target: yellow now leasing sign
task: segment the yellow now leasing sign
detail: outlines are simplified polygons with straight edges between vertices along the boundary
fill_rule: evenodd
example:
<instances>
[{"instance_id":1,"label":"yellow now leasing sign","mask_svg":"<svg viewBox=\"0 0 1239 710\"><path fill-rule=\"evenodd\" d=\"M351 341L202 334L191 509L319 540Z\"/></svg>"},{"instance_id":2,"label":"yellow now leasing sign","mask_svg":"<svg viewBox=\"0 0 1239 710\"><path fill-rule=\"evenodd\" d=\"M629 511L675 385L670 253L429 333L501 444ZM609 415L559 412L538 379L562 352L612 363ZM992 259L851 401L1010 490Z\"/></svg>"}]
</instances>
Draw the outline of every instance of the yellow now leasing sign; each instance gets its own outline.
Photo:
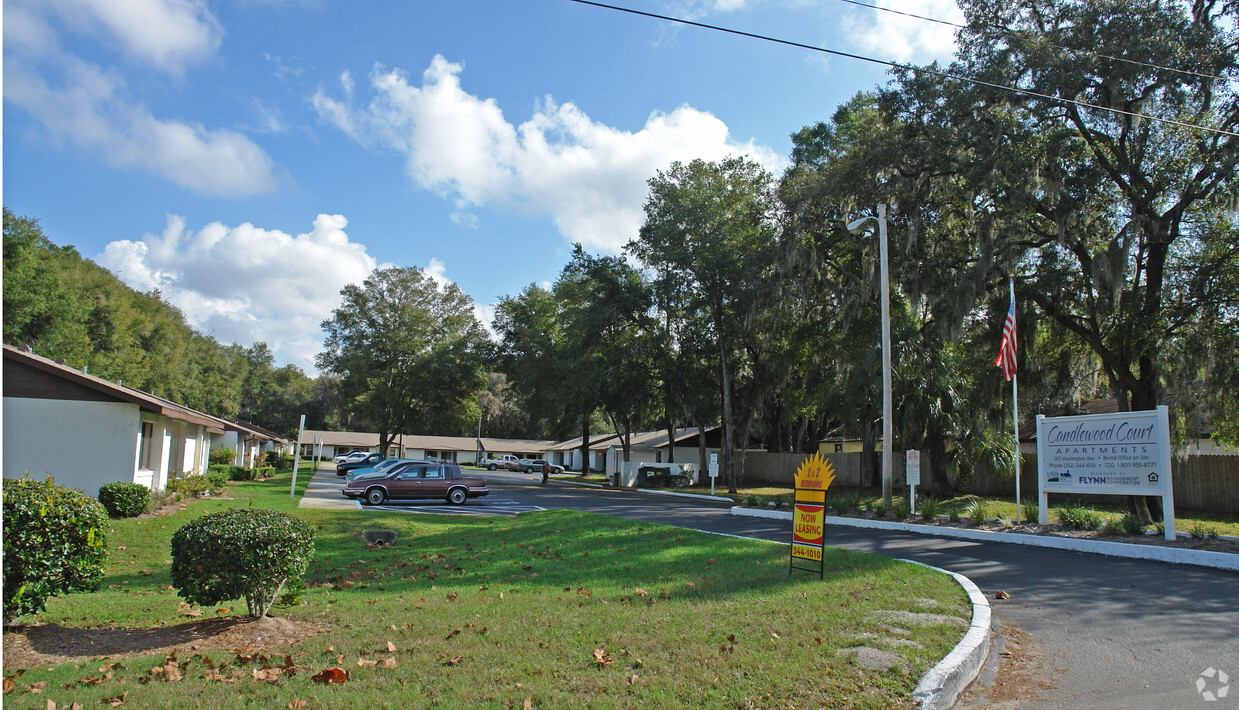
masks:
<instances>
[{"instance_id":1,"label":"yellow now leasing sign","mask_svg":"<svg viewBox=\"0 0 1239 710\"><path fill-rule=\"evenodd\" d=\"M824 544L825 502L826 492L835 477L831 463L818 452L803 461L795 473L795 497L793 517L793 533L789 574L795 569L819 572L819 576L824 576ZM816 568L796 566L797 559L816 563Z\"/></svg>"}]
</instances>

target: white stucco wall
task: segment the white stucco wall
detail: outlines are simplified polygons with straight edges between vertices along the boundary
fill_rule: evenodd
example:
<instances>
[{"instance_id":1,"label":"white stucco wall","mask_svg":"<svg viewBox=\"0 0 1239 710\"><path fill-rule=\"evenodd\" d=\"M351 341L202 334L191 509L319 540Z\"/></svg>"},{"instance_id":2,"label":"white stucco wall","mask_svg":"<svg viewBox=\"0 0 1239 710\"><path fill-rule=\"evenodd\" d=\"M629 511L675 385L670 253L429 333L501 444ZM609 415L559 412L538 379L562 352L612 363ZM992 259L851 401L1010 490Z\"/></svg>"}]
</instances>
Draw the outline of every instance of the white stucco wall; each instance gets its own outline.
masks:
<instances>
[{"instance_id":1,"label":"white stucco wall","mask_svg":"<svg viewBox=\"0 0 1239 710\"><path fill-rule=\"evenodd\" d=\"M51 473L57 484L80 490L95 497L101 484L113 481L134 482L138 452L139 408L134 404L3 397L3 477L18 478L28 470L35 479L43 480L45 471Z\"/></svg>"}]
</instances>

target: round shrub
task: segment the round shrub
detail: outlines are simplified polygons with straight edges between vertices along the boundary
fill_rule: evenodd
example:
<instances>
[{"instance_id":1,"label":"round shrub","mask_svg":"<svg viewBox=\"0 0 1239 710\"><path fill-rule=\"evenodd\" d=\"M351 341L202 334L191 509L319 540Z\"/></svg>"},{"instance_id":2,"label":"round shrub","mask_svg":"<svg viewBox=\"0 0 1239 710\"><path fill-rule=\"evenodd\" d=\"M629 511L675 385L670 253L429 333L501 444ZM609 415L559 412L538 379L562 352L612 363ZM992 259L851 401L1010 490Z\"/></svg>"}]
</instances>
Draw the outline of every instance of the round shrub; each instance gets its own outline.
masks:
<instances>
[{"instance_id":1,"label":"round shrub","mask_svg":"<svg viewBox=\"0 0 1239 710\"><path fill-rule=\"evenodd\" d=\"M119 482L110 482L103 485L99 490L98 499L111 517L126 518L135 517L149 510L151 501L150 490L145 486L137 483Z\"/></svg>"},{"instance_id":2,"label":"round shrub","mask_svg":"<svg viewBox=\"0 0 1239 710\"><path fill-rule=\"evenodd\" d=\"M308 523L277 511L261 509L230 509L201 517L180 528L172 537L172 580L180 596L194 604L209 605L245 597L250 615L263 617L286 584L304 574L314 553L314 533Z\"/></svg>"},{"instance_id":3,"label":"round shrub","mask_svg":"<svg viewBox=\"0 0 1239 710\"><path fill-rule=\"evenodd\" d=\"M3 610L5 623L11 622L21 615L42 612L49 597L76 591L92 591L98 589L102 579L106 548L107 512L98 501L80 492L55 485L50 476L42 483L26 476L20 479L3 479Z\"/></svg>"}]
</instances>

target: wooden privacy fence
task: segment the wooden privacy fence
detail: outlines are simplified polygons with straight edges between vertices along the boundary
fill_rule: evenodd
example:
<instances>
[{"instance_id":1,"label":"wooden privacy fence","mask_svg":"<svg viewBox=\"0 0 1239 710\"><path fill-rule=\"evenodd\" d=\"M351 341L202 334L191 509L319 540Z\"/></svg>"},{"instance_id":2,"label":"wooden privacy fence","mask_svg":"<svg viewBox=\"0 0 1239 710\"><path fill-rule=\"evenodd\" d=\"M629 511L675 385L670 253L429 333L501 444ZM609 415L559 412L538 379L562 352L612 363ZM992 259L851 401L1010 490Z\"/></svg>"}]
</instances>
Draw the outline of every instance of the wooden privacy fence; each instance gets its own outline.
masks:
<instances>
[{"instance_id":1,"label":"wooden privacy fence","mask_svg":"<svg viewBox=\"0 0 1239 710\"><path fill-rule=\"evenodd\" d=\"M1176 509L1239 515L1239 455L1196 455L1183 460L1172 459L1173 483ZM794 471L807 458L807 454L748 452L744 455L741 481L746 485L794 486ZM854 487L861 485L861 453L822 454L832 465L836 474L835 486ZM983 466L975 472L972 492L979 495L1014 496L1014 478L996 474ZM1023 498L1035 500L1037 492L1037 455L1025 453L1021 459L1021 492ZM1114 496L1068 496L1052 495L1050 505L1058 505L1068 499L1081 499L1085 504L1124 503L1126 498ZM922 483L942 489L946 487L945 478L930 461L922 472ZM899 452L893 459L893 475L896 487L902 488L904 483L904 456ZM875 465L880 465L880 451L875 456ZM880 482L880 473L875 473L874 483Z\"/></svg>"}]
</instances>

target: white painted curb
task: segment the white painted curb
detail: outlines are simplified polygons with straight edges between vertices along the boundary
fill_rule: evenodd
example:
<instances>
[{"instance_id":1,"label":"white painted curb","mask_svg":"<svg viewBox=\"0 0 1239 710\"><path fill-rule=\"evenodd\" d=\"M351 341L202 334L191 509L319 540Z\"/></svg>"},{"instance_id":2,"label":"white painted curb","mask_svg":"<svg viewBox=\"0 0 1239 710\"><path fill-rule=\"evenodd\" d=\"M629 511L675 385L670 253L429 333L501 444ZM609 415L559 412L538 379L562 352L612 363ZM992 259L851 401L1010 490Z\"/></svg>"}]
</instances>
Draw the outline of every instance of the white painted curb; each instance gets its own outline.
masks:
<instances>
[{"instance_id":1,"label":"white painted curb","mask_svg":"<svg viewBox=\"0 0 1239 710\"><path fill-rule=\"evenodd\" d=\"M1016 533L996 532L963 528L941 527L889 521L831 516L825 516L825 523L858 528L889 530L932 536L988 542L998 542L1042 547L1136 559L1141 559L1235 571L1239 571L1239 554L1087 539ZM791 511L774 511L733 506L731 510L732 515L792 520Z\"/></svg>"},{"instance_id":2,"label":"white painted curb","mask_svg":"<svg viewBox=\"0 0 1239 710\"><path fill-rule=\"evenodd\" d=\"M988 655L991 635L991 606L978 587L968 577L943 569L907 559L901 561L917 564L951 576L960 584L968 595L972 606L972 620L968 630L953 650L923 676L913 692L913 698L921 710L944 710L952 707L966 688L978 675Z\"/></svg>"}]
</instances>

